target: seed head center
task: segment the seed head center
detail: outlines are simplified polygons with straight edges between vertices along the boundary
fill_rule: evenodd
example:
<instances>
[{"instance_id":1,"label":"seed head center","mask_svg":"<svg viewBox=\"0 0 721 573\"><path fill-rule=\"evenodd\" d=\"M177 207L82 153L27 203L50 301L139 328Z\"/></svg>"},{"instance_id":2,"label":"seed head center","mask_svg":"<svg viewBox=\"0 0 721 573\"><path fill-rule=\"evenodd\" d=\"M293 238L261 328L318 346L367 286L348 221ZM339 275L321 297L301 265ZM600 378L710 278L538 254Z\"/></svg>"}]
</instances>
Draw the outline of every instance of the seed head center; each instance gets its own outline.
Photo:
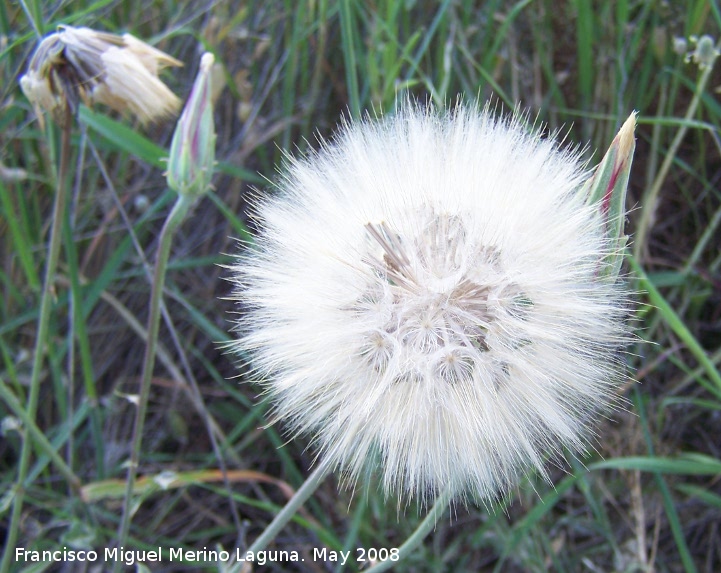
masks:
<instances>
[{"instance_id":1,"label":"seed head center","mask_svg":"<svg viewBox=\"0 0 721 573\"><path fill-rule=\"evenodd\" d=\"M395 381L416 380L439 380L454 383L472 379L479 368L489 361L490 348L487 338L495 320L500 292L510 293L508 285L499 286L499 254L496 249L472 244L460 217L430 214L418 233L403 236L396 232L386 222L366 224L370 249L363 262L372 270L366 289L353 308L371 327L366 332L360 353L365 361L381 374L391 373Z\"/></svg>"}]
</instances>

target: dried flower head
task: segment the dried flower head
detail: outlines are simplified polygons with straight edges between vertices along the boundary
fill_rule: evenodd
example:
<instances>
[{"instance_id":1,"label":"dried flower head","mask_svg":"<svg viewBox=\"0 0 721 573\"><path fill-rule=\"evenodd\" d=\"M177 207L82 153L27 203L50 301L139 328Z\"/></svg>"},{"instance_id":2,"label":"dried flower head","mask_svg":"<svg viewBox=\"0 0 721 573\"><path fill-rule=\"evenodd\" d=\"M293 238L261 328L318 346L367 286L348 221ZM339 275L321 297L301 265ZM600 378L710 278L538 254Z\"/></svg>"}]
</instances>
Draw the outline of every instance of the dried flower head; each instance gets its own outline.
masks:
<instances>
[{"instance_id":1,"label":"dried flower head","mask_svg":"<svg viewBox=\"0 0 721 573\"><path fill-rule=\"evenodd\" d=\"M38 46L30 62L27 73L19 80L23 91L33 105L40 118L41 107L48 111L61 123L65 103L74 112L81 100L87 105L101 103L121 112L129 111L138 116L143 123L172 115L180 107L180 101L158 77L159 71L168 66L183 66L181 62L128 34L121 36L100 32L87 28L76 28L69 26L60 26L56 32L44 38Z\"/></svg>"},{"instance_id":2,"label":"dried flower head","mask_svg":"<svg viewBox=\"0 0 721 573\"><path fill-rule=\"evenodd\" d=\"M291 159L274 195L258 204L259 237L255 248L247 251L233 267L237 298L244 306L235 350L250 353L280 419L286 420L296 433L309 432L321 455L343 470L352 484L365 469L379 461L385 492L427 501L449 485L455 497L487 500L508 491L521 475L534 467L543 473L546 456L560 462L566 448L575 453L586 450L595 412L612 402L623 371L619 350L629 337L624 322L626 297L614 271L616 238L607 236L606 208L589 199L589 187L603 199L626 165L617 153L592 185L576 151L562 151L555 142L523 128L519 120L498 120L489 112L462 108L442 114L407 105L394 117L345 125L336 140L304 159Z\"/></svg>"}]
</instances>

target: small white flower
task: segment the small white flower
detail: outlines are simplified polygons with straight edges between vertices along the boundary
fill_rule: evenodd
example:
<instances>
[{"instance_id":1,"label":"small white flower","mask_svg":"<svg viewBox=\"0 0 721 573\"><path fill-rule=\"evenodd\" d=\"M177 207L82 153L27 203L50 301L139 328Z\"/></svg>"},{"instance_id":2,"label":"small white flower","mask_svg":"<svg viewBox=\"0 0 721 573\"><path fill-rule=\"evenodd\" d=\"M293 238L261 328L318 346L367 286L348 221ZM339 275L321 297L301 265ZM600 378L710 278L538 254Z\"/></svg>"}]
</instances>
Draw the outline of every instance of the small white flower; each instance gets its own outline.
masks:
<instances>
[{"instance_id":1,"label":"small white flower","mask_svg":"<svg viewBox=\"0 0 721 573\"><path fill-rule=\"evenodd\" d=\"M700 70L711 68L718 57L721 53L716 46L713 38L707 34L700 37L694 36L690 36L691 44L695 46L694 50L686 54L685 62L692 62L698 65Z\"/></svg>"},{"instance_id":2,"label":"small white flower","mask_svg":"<svg viewBox=\"0 0 721 573\"><path fill-rule=\"evenodd\" d=\"M585 452L595 412L612 402L624 368L618 352L628 338L624 320L627 297L613 274L603 272L614 243L604 236L605 223L598 205L588 205L582 188L589 176L575 151L561 151L557 144L523 128L518 120L496 120L490 112L463 108L440 114L407 105L394 117L345 125L336 139L305 159L290 159L275 195L258 204L259 238L233 267L237 299L244 305L235 350L249 352L280 417L297 433L310 433L313 445L353 482L377 461L386 493L427 501L449 485L456 497L488 500L504 493L532 467L543 473L547 456L559 462L566 448L575 453Z\"/></svg>"},{"instance_id":3,"label":"small white flower","mask_svg":"<svg viewBox=\"0 0 721 573\"><path fill-rule=\"evenodd\" d=\"M683 55L685 56L688 50L688 40L684 37L673 37L673 51L678 55Z\"/></svg>"}]
</instances>

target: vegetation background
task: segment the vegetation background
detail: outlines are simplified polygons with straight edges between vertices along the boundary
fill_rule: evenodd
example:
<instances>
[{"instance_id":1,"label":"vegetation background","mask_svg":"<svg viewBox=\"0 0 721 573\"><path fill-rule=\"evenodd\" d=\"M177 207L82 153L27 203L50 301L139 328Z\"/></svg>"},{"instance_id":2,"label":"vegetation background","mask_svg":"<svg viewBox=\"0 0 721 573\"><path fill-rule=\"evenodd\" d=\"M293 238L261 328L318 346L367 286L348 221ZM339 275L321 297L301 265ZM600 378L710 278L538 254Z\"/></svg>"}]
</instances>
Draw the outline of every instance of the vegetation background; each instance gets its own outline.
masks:
<instances>
[{"instance_id":1,"label":"vegetation background","mask_svg":"<svg viewBox=\"0 0 721 573\"><path fill-rule=\"evenodd\" d=\"M138 506L129 547L235 548L253 540L312 469L313 453L302 438L288 441L282 426L271 425L252 375L221 349L234 320L224 265L253 234L246 207L252 194L269 192L284 150L295 153L317 145L317 134L332 135L342 114L357 116L363 110L390 110L405 92L441 105L457 98L493 100L506 112L518 106L587 148L587 156L597 162L628 113L638 109L637 145L628 198L630 235L641 236L629 281L640 291L634 317L639 341L629 357L629 383L622 389L628 408L601 422L596 454L552 471L555 487L531 476L508 502L496 508L458 507L396 571L712 572L721 570L721 240L720 73L687 61L693 35L721 35L721 12L716 1L454 0L246 0L242 1L102 0L94 2L1 1L0 6L0 379L4 392L0 405L0 538L6 535L22 440L31 439L7 395L25 404L55 187L55 129L42 129L17 84L39 39L61 23L121 33L128 31L187 63L162 77L183 98L190 90L202 50L212 51L223 65L226 85L216 104L218 170L211 194L200 200L175 239L165 293L171 324L163 323L141 458ZM36 423L83 484L78 494L58 472L40 443L35 443L17 544L28 549L111 547L117 531L135 407L129 398L138 392L150 284L145 266L154 260L158 231L173 199L161 173L174 122L142 128L129 118L82 108L74 137L73 197L68 210ZM424 511L412 506L399 512L394 500L384 500L371 476L365 490L345 492L332 476L276 540L274 548L299 551L306 559L314 546L338 549L398 547L419 523ZM268 564L255 571L357 571L363 565L352 558L346 567L307 560L299 564ZM220 570L215 564L149 564L153 571ZM82 571L82 566L12 564L11 570ZM208 432L217 435L229 471L226 488ZM640 233L643 211L654 214Z\"/></svg>"}]
</instances>

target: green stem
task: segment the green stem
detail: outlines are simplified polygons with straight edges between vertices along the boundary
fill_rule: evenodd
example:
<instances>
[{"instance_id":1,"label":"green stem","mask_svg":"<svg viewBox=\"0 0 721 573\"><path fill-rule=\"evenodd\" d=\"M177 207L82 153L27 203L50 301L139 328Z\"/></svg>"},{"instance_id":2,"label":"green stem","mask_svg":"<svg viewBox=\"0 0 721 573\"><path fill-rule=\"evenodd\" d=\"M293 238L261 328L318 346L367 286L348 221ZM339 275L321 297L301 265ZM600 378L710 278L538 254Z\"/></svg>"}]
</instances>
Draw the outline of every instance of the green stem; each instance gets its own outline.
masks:
<instances>
[{"instance_id":1,"label":"green stem","mask_svg":"<svg viewBox=\"0 0 721 573\"><path fill-rule=\"evenodd\" d=\"M71 149L72 114L69 106L66 102L65 106L61 140L61 150L57 176L57 182L46 270L42 293L36 340L34 351L29 393L25 409L29 420L35 420L40 390L40 380L54 294L53 288L60 250L64 215L67 199L66 183ZM9 528L7 534L4 553L0 567L0 573L6 573L9 569L16 543L19 530L25 493L26 481L33 442L26 433L22 445Z\"/></svg>"},{"instance_id":2,"label":"green stem","mask_svg":"<svg viewBox=\"0 0 721 573\"><path fill-rule=\"evenodd\" d=\"M132 501L142 441L142 435L155 359L160 320L161 300L172 241L175 232L184 219L193 201L189 196L179 195L173 208L168 216L161 232L151 291L151 297L147 331L148 340L146 344L137 410L133 431L130 460L128 470L122 516L118 534L118 545L122 546L127 542L132 516ZM122 563L117 561L112 571L120 571Z\"/></svg>"},{"instance_id":3,"label":"green stem","mask_svg":"<svg viewBox=\"0 0 721 573\"><path fill-rule=\"evenodd\" d=\"M329 472L330 465L326 463L321 463L308 478L252 545L246 550L254 553L263 550L277 535L280 531L290 520L307 499L312 495ZM228 573L239 573L245 564L241 562L236 564L229 569Z\"/></svg>"},{"instance_id":4,"label":"green stem","mask_svg":"<svg viewBox=\"0 0 721 573\"><path fill-rule=\"evenodd\" d=\"M409 538L400 546L398 553L398 559L383 561L367 569L365 573L379 573L397 565L397 563L406 558L425 538L436 525L439 519L448 507L452 498L452 490L449 486L439 494L433 506L424 519Z\"/></svg>"},{"instance_id":5,"label":"green stem","mask_svg":"<svg viewBox=\"0 0 721 573\"><path fill-rule=\"evenodd\" d=\"M633 256L640 262L642 252L646 245L648 234L650 230L652 217L655 212L659 193L678 150L688 129L688 122L695 114L714 67L710 65L703 70L695 91L684 118L685 122L680 126L665 156L658 173L651 187L642 199L642 210L634 240Z\"/></svg>"}]
</instances>

